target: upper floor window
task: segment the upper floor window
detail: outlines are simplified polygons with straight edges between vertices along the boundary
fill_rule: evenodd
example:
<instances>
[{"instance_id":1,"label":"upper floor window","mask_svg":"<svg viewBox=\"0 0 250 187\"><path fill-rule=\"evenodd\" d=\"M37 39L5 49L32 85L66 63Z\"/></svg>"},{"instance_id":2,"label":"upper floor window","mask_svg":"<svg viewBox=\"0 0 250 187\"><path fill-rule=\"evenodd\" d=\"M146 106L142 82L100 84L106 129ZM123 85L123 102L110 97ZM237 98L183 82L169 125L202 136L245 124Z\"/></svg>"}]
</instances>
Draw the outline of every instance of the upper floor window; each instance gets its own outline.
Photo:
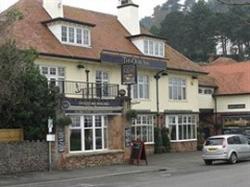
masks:
<instances>
[{"instance_id":1,"label":"upper floor window","mask_svg":"<svg viewBox=\"0 0 250 187\"><path fill-rule=\"evenodd\" d=\"M104 97L109 95L109 76L108 72L100 71L96 71L96 95L99 97L104 96Z\"/></svg>"},{"instance_id":2,"label":"upper floor window","mask_svg":"<svg viewBox=\"0 0 250 187\"><path fill-rule=\"evenodd\" d=\"M212 95L214 93L214 89L212 88L204 88L200 87L199 90L199 94Z\"/></svg>"},{"instance_id":3,"label":"upper floor window","mask_svg":"<svg viewBox=\"0 0 250 187\"><path fill-rule=\"evenodd\" d=\"M49 83L55 85L59 87L61 93L62 92L64 91L65 70L65 68L64 67L44 66L40 66L40 73L46 77L48 79Z\"/></svg>"},{"instance_id":4,"label":"upper floor window","mask_svg":"<svg viewBox=\"0 0 250 187\"><path fill-rule=\"evenodd\" d=\"M76 27L62 26L61 29L61 41L65 43L72 44L80 45L83 46L90 47L91 43L90 34L90 30L87 28L83 28L85 27L80 28Z\"/></svg>"},{"instance_id":5,"label":"upper floor window","mask_svg":"<svg viewBox=\"0 0 250 187\"><path fill-rule=\"evenodd\" d=\"M137 85L134 85L133 90L133 98L138 99L149 99L149 77L144 75L138 75L138 80Z\"/></svg>"},{"instance_id":6,"label":"upper floor window","mask_svg":"<svg viewBox=\"0 0 250 187\"><path fill-rule=\"evenodd\" d=\"M144 39L144 54L152 56L164 57L164 43L162 42L157 41L153 40L146 39L145 41Z\"/></svg>"},{"instance_id":7,"label":"upper floor window","mask_svg":"<svg viewBox=\"0 0 250 187\"><path fill-rule=\"evenodd\" d=\"M186 100L186 80L179 78L170 78L169 81L169 99L174 100Z\"/></svg>"}]
</instances>

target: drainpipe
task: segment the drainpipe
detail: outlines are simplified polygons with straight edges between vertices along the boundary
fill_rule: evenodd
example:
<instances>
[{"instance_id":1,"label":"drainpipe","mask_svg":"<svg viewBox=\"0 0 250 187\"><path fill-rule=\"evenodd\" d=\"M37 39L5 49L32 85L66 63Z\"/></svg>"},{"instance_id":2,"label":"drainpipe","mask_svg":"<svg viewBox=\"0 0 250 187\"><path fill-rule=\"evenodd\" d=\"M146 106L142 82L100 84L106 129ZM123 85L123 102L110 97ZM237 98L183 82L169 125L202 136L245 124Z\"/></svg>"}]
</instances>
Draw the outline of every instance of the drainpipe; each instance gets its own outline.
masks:
<instances>
[{"instance_id":1,"label":"drainpipe","mask_svg":"<svg viewBox=\"0 0 250 187\"><path fill-rule=\"evenodd\" d=\"M85 70L86 74L87 90L87 99L89 99L89 73L90 71L89 70Z\"/></svg>"},{"instance_id":2,"label":"drainpipe","mask_svg":"<svg viewBox=\"0 0 250 187\"><path fill-rule=\"evenodd\" d=\"M160 130L160 122L159 118L160 114L159 109L159 80L161 77L162 76L167 75L166 72L166 70L162 70L158 72L157 72L154 77L156 81L156 103L157 115L156 124L157 122L157 126ZM161 131L158 133L159 143L159 145L160 153L163 148L162 145L163 147L162 143L163 144L162 140Z\"/></svg>"}]
</instances>

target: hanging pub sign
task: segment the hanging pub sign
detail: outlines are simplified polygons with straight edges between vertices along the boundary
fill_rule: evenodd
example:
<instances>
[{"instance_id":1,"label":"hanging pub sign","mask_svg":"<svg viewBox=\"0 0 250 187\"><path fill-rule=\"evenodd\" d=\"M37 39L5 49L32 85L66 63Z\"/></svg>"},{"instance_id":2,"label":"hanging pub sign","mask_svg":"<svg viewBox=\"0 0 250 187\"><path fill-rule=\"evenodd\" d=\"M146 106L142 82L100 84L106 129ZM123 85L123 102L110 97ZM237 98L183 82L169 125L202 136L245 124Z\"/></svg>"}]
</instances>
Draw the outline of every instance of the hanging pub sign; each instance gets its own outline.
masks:
<instances>
[{"instance_id":1,"label":"hanging pub sign","mask_svg":"<svg viewBox=\"0 0 250 187\"><path fill-rule=\"evenodd\" d=\"M121 74L122 78L121 77L122 81L122 85L130 85L137 84L137 66L135 64L129 63L127 64L123 64L122 66L122 70Z\"/></svg>"}]
</instances>

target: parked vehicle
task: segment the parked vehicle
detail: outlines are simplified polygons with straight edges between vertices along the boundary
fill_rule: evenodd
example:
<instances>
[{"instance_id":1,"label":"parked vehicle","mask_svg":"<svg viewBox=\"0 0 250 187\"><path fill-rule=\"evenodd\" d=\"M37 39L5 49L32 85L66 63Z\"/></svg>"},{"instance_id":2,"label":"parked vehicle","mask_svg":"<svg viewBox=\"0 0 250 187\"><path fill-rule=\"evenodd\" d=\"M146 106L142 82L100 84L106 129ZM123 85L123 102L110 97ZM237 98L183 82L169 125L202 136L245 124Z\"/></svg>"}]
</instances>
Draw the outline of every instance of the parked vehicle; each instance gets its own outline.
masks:
<instances>
[{"instance_id":1,"label":"parked vehicle","mask_svg":"<svg viewBox=\"0 0 250 187\"><path fill-rule=\"evenodd\" d=\"M203 153L202 157L206 165L211 165L213 161L222 160L228 161L229 163L234 164L241 160L243 160L250 159L250 143L246 137L242 135L238 134L232 134L228 135L221 135L213 136L207 139L204 144L203 149Z\"/></svg>"}]
</instances>

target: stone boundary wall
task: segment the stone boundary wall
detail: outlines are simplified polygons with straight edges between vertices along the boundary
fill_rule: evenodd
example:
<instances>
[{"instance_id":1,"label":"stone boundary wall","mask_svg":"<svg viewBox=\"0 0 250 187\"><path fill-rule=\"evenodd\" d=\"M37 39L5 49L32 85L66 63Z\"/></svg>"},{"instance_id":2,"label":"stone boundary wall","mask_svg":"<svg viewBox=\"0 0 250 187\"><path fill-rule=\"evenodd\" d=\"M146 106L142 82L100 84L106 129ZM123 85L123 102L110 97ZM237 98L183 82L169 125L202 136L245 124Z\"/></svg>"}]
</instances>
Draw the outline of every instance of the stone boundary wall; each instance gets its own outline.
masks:
<instances>
[{"instance_id":1,"label":"stone boundary wall","mask_svg":"<svg viewBox=\"0 0 250 187\"><path fill-rule=\"evenodd\" d=\"M0 175L5 174L10 174L23 172L42 171L48 170L48 143L46 142L42 142L38 141L34 142L24 141L25 142L7 143L0 143Z\"/></svg>"},{"instance_id":2,"label":"stone boundary wall","mask_svg":"<svg viewBox=\"0 0 250 187\"><path fill-rule=\"evenodd\" d=\"M82 168L99 166L114 165L120 164L124 163L124 151L107 151L106 153L104 152L97 153L81 154L82 153L76 154L71 154L65 155L65 156L60 162L60 166L56 167L59 169L68 169L66 170L78 169Z\"/></svg>"}]
</instances>

